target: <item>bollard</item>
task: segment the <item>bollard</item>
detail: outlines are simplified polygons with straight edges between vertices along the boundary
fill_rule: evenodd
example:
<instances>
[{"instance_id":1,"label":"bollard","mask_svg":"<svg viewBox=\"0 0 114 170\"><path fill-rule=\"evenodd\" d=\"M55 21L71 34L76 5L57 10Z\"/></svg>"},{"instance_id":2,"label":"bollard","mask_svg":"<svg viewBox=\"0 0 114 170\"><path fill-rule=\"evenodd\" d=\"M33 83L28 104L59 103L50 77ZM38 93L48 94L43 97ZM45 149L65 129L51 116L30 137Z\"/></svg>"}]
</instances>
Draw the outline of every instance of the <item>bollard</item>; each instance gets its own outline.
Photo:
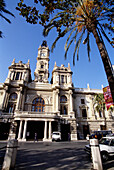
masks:
<instances>
[{"instance_id":1,"label":"bollard","mask_svg":"<svg viewBox=\"0 0 114 170\"><path fill-rule=\"evenodd\" d=\"M103 170L101 158L99 146L98 141L98 139L90 139L91 153L92 155L93 169L98 170Z\"/></svg>"},{"instance_id":2,"label":"bollard","mask_svg":"<svg viewBox=\"0 0 114 170\"><path fill-rule=\"evenodd\" d=\"M14 139L13 140L9 140L7 145L6 152L4 159L3 166L2 165L2 170L7 170L14 169L16 158L17 149L18 145L18 141Z\"/></svg>"}]
</instances>

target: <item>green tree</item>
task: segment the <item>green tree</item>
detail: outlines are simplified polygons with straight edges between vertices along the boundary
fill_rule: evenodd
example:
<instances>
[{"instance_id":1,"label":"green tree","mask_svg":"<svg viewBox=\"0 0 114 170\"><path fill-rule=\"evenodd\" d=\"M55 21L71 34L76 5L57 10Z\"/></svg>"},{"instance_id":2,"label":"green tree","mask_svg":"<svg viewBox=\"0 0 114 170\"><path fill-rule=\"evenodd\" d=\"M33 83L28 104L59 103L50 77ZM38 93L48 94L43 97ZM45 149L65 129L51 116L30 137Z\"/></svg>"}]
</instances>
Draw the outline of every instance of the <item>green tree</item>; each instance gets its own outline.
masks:
<instances>
[{"instance_id":1,"label":"green tree","mask_svg":"<svg viewBox=\"0 0 114 170\"><path fill-rule=\"evenodd\" d=\"M20 15L21 15L26 18L26 21L32 24L37 24L39 18L39 23L44 26L43 35L47 36L50 31L54 28L56 28L57 32L57 36L55 40L52 45L51 51L53 51L54 47L55 47L58 40L63 37L67 34L68 37L65 44L65 58L67 57L67 53L72 43L75 42L74 49L73 58L73 62L75 65L75 56L77 53L77 60L79 57L79 48L82 41L84 43L82 44L87 44L87 47L88 57L90 61L90 35L91 33L94 37L96 41L97 46L100 53L105 70L111 91L112 96L114 102L114 78L112 66L105 46L103 38L104 36L113 48L114 42L114 38L111 39L112 33L114 33L114 4L113 0L38 0L34 0L34 5L33 7L28 5L24 3L24 0L20 0L16 9L20 11ZM41 14L39 10L41 4L44 8L43 14L42 12Z\"/></svg>"},{"instance_id":2,"label":"green tree","mask_svg":"<svg viewBox=\"0 0 114 170\"><path fill-rule=\"evenodd\" d=\"M6 5L4 0L0 0L0 17L1 17L7 21L8 23L12 23L11 22L8 18L3 15L3 13L6 14L8 14L14 17L14 16L11 12L6 9ZM2 31L0 31L0 38L2 38Z\"/></svg>"},{"instance_id":3,"label":"green tree","mask_svg":"<svg viewBox=\"0 0 114 170\"><path fill-rule=\"evenodd\" d=\"M105 108L106 110L105 100L103 94L97 94L97 96L96 94L93 102L95 109L98 113L102 112L103 113L103 117L105 117Z\"/></svg>"}]
</instances>

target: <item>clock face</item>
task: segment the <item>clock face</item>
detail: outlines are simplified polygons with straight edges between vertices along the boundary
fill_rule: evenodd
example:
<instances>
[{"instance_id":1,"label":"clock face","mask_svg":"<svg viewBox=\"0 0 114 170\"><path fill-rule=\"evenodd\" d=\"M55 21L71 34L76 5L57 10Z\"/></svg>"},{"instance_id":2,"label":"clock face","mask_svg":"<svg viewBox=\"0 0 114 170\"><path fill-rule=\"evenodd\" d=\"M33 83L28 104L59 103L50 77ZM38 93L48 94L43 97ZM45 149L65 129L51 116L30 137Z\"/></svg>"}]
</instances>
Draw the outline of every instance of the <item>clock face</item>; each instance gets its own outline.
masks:
<instances>
[{"instance_id":1,"label":"clock face","mask_svg":"<svg viewBox=\"0 0 114 170\"><path fill-rule=\"evenodd\" d=\"M44 53L39 54L44 57L45 56L47 55Z\"/></svg>"}]
</instances>

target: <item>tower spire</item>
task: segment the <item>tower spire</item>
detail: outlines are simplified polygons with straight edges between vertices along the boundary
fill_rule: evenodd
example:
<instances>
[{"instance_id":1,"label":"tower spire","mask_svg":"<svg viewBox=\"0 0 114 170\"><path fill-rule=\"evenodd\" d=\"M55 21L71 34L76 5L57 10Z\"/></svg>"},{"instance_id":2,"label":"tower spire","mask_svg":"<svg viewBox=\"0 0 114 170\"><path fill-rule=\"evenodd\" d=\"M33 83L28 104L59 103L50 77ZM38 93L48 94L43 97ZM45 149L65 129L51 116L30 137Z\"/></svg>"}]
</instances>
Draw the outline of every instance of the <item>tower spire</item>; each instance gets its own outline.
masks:
<instances>
[{"instance_id":1,"label":"tower spire","mask_svg":"<svg viewBox=\"0 0 114 170\"><path fill-rule=\"evenodd\" d=\"M36 68L34 73L35 79L35 81L46 83L48 82L49 72L48 68L49 70L49 47L48 49L47 42L45 41L43 41L42 45L38 48L38 52L37 61Z\"/></svg>"}]
</instances>

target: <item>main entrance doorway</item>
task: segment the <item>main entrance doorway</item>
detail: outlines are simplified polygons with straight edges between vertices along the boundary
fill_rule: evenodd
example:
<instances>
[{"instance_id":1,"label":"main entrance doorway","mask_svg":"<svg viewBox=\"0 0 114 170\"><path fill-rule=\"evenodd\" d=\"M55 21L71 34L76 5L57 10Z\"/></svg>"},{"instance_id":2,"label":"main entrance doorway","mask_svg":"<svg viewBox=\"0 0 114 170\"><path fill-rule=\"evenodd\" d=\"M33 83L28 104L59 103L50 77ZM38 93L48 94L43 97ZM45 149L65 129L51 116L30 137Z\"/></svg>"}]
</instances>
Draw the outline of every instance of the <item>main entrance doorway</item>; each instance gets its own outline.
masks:
<instances>
[{"instance_id":1,"label":"main entrance doorway","mask_svg":"<svg viewBox=\"0 0 114 170\"><path fill-rule=\"evenodd\" d=\"M28 121L27 126L27 135L26 139L29 140L34 140L35 134L36 132L37 134L38 140L42 140L44 137L44 121Z\"/></svg>"},{"instance_id":2,"label":"main entrance doorway","mask_svg":"<svg viewBox=\"0 0 114 170\"><path fill-rule=\"evenodd\" d=\"M0 140L7 140L8 138L10 127L11 123L0 123Z\"/></svg>"},{"instance_id":3,"label":"main entrance doorway","mask_svg":"<svg viewBox=\"0 0 114 170\"><path fill-rule=\"evenodd\" d=\"M61 137L63 141L68 141L68 133L70 133L70 124L61 124Z\"/></svg>"},{"instance_id":4,"label":"main entrance doorway","mask_svg":"<svg viewBox=\"0 0 114 170\"><path fill-rule=\"evenodd\" d=\"M89 125L83 125L83 129L84 139L86 139L87 134L90 134L89 127Z\"/></svg>"}]
</instances>

